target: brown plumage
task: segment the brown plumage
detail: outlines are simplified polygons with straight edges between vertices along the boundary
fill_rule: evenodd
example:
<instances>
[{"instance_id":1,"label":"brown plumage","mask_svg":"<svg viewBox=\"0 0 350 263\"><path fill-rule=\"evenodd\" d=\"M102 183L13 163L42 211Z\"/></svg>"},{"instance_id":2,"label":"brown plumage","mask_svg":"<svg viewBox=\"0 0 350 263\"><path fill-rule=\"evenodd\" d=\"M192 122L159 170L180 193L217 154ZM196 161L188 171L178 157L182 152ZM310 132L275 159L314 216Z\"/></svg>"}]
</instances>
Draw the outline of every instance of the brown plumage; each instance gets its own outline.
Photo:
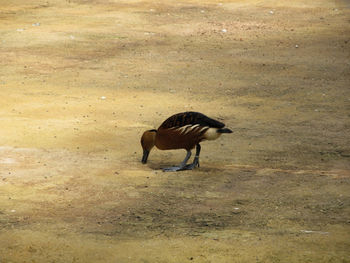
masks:
<instances>
[{"instance_id":1,"label":"brown plumage","mask_svg":"<svg viewBox=\"0 0 350 263\"><path fill-rule=\"evenodd\" d=\"M162 169L165 171L175 171L192 169L197 166L199 166L199 155L201 147L199 143L204 140L215 140L223 133L233 133L229 128L224 128L225 124L216 120L210 118L198 112L184 112L173 115L163 122L157 130L151 130L145 131L141 138L141 144L143 148L143 155L142 162L146 164L150 150L155 146L160 150L179 149L186 149L187 154L183 162L179 166ZM187 162L191 155L191 151L196 145L196 155L192 164L186 165Z\"/></svg>"}]
</instances>

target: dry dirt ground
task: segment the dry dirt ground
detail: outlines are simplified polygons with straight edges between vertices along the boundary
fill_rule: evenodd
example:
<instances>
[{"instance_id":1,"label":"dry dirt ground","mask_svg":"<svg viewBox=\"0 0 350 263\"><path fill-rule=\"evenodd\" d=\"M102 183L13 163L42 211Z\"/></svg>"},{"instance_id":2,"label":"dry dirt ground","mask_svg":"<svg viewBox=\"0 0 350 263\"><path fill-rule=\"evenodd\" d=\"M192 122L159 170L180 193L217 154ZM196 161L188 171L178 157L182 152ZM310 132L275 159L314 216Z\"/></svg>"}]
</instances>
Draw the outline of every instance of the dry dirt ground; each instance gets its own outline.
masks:
<instances>
[{"instance_id":1,"label":"dry dirt ground","mask_svg":"<svg viewBox=\"0 0 350 263\"><path fill-rule=\"evenodd\" d=\"M329 0L303 1L272 1L242 0L196 1L38 0L0 0L0 262L143 262L350 262L350 29L350 2ZM163 174L162 167L179 163L184 157L185 151L151 151L149 164L142 166L139 139L145 129L155 128L169 115L188 110L199 111L225 122L234 132L215 141L202 143L201 166L198 170Z\"/></svg>"}]
</instances>

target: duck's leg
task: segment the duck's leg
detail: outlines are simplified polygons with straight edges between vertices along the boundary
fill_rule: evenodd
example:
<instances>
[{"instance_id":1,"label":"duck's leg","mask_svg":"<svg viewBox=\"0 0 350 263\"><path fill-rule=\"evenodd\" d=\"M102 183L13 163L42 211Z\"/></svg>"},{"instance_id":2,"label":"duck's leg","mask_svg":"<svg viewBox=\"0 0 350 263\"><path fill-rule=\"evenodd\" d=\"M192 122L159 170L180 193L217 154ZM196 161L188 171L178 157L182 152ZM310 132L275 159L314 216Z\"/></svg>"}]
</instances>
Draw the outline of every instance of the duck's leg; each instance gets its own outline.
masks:
<instances>
[{"instance_id":1,"label":"duck's leg","mask_svg":"<svg viewBox=\"0 0 350 263\"><path fill-rule=\"evenodd\" d=\"M186 170L187 164L186 166L187 162L191 156L191 152L192 151L188 150L185 158L181 163L179 166L170 167L164 168L163 169L164 172Z\"/></svg>"},{"instance_id":2,"label":"duck's leg","mask_svg":"<svg viewBox=\"0 0 350 263\"><path fill-rule=\"evenodd\" d=\"M201 149L201 148L200 144L197 144L196 147L196 154L193 162L195 165L196 166L200 167L199 161L199 157Z\"/></svg>"},{"instance_id":3,"label":"duck's leg","mask_svg":"<svg viewBox=\"0 0 350 263\"><path fill-rule=\"evenodd\" d=\"M197 165L197 167L201 166L199 164L199 157L201 149L201 148L200 144L197 144L196 147L196 154L192 164L189 164L184 167L184 170L189 170L194 169Z\"/></svg>"}]
</instances>

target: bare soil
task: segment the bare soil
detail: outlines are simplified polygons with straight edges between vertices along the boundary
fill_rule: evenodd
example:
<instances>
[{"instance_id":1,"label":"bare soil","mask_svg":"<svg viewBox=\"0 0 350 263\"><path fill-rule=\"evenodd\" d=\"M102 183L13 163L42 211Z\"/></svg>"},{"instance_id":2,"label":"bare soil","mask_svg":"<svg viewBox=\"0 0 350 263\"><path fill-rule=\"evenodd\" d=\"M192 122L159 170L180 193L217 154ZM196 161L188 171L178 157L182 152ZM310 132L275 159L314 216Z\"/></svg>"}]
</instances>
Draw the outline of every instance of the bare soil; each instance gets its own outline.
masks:
<instances>
[{"instance_id":1,"label":"bare soil","mask_svg":"<svg viewBox=\"0 0 350 263\"><path fill-rule=\"evenodd\" d=\"M350 262L350 18L349 1L264 1L250 0L194 1L38 0L0 0L0 262L143 262ZM155 128L171 114L189 110L202 112L225 123L235 133L222 136L216 141L203 143L199 169L174 173L163 173L160 168L180 163L185 155L184 151L152 151L147 165L141 165L140 136L144 130Z\"/></svg>"}]
</instances>

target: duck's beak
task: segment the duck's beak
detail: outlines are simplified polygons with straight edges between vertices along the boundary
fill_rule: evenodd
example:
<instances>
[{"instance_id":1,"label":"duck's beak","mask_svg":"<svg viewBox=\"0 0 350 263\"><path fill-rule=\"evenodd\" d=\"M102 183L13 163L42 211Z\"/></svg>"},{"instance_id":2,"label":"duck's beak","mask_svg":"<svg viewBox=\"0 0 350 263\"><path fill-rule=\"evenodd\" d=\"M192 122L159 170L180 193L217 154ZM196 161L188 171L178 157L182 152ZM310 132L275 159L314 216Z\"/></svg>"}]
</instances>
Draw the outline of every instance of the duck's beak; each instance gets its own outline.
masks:
<instances>
[{"instance_id":1,"label":"duck's beak","mask_svg":"<svg viewBox=\"0 0 350 263\"><path fill-rule=\"evenodd\" d=\"M150 151L144 149L143 152L142 162L143 164L147 163L147 161L149 154Z\"/></svg>"}]
</instances>

